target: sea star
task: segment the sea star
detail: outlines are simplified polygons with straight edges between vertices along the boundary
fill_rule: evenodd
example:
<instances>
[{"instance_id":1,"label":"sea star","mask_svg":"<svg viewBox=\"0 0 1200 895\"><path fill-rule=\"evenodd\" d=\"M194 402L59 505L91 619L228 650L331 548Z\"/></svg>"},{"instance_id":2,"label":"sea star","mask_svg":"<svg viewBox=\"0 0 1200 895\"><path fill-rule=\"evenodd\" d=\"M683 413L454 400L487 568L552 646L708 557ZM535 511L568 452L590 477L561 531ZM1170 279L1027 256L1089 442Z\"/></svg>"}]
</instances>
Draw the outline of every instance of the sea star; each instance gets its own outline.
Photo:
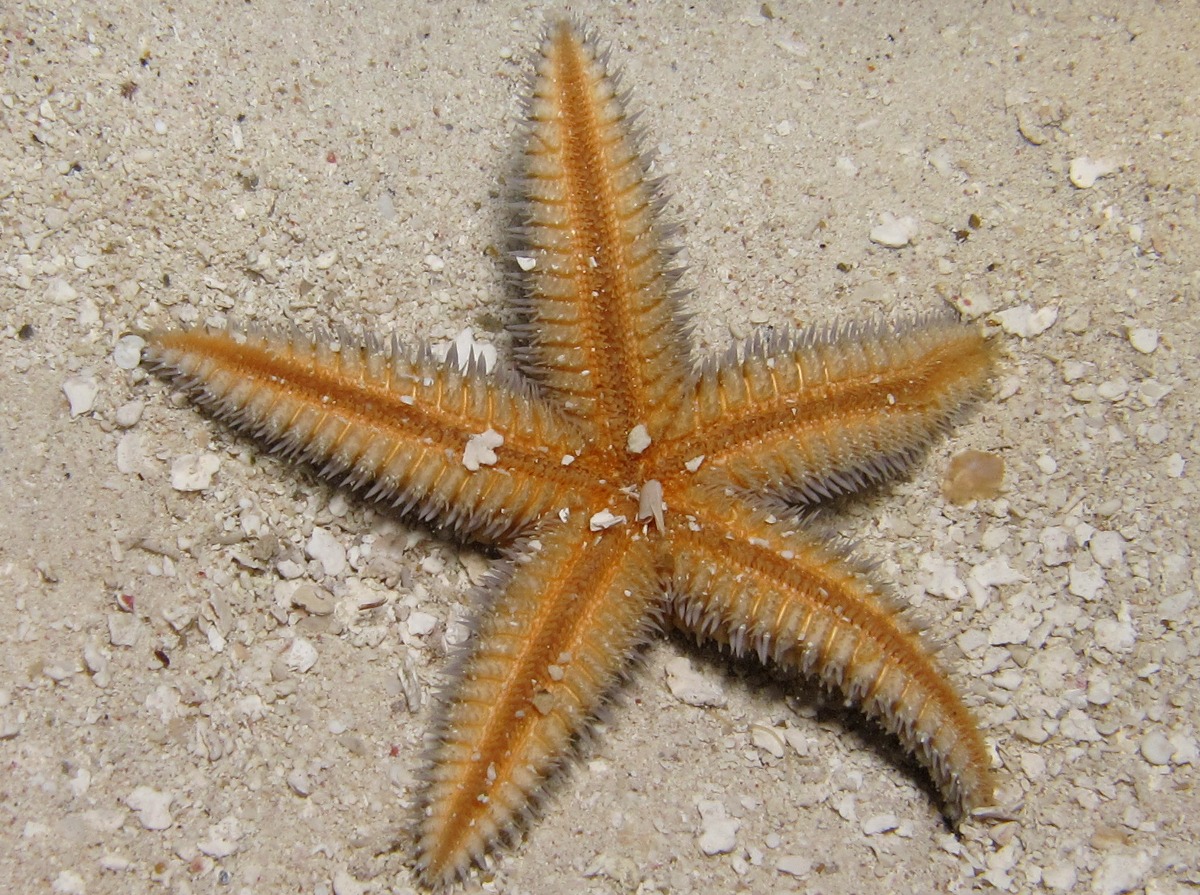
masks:
<instances>
[{"instance_id":1,"label":"sea star","mask_svg":"<svg viewBox=\"0 0 1200 895\"><path fill-rule=\"evenodd\" d=\"M423 884L439 888L461 877L524 818L617 684L638 646L665 624L766 663L814 676L881 721L929 770L952 818L992 803L990 759L971 713L902 612L846 553L806 527L802 507L888 477L905 467L984 390L994 353L978 330L941 316L759 335L719 359L694 364L674 266L657 215L663 199L648 177L622 100L593 41L571 23L557 23L544 38L529 110L519 262L526 288L512 324L518 372L489 373L475 356L436 360L429 350L254 332L171 329L152 335L148 357L223 420L457 537L504 547L509 558L493 573L437 722L418 818L416 869Z\"/></svg>"}]
</instances>

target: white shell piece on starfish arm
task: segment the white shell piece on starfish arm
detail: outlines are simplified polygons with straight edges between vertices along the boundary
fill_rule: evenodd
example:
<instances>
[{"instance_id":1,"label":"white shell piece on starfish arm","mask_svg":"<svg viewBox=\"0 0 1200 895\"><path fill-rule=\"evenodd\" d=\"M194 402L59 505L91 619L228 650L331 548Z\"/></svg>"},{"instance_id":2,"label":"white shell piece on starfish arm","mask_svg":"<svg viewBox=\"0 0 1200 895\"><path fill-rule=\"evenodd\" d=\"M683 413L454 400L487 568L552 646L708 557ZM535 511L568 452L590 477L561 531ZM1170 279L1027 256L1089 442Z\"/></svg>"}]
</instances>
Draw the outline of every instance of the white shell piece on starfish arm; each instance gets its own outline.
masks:
<instances>
[{"instance_id":1,"label":"white shell piece on starfish arm","mask_svg":"<svg viewBox=\"0 0 1200 895\"><path fill-rule=\"evenodd\" d=\"M631 453L636 454L640 454L646 450L651 444L651 439L644 424L638 424L631 429L627 438L627 450Z\"/></svg>"},{"instance_id":2,"label":"white shell piece on starfish arm","mask_svg":"<svg viewBox=\"0 0 1200 895\"><path fill-rule=\"evenodd\" d=\"M614 515L610 510L606 509L593 515L589 521L591 531L599 531L604 530L627 521L625 516L621 515Z\"/></svg>"},{"instance_id":3,"label":"white shell piece on starfish arm","mask_svg":"<svg viewBox=\"0 0 1200 895\"><path fill-rule=\"evenodd\" d=\"M499 433L489 428L483 432L472 436L468 440L464 450L462 463L466 469L473 472L478 471L481 466L493 466L497 461L495 449L503 445L504 437Z\"/></svg>"},{"instance_id":4,"label":"white shell piece on starfish arm","mask_svg":"<svg viewBox=\"0 0 1200 895\"><path fill-rule=\"evenodd\" d=\"M641 521L653 518L659 531L664 530L664 515L663 486L659 480L651 479L644 483L640 491L639 502L638 520Z\"/></svg>"}]
</instances>

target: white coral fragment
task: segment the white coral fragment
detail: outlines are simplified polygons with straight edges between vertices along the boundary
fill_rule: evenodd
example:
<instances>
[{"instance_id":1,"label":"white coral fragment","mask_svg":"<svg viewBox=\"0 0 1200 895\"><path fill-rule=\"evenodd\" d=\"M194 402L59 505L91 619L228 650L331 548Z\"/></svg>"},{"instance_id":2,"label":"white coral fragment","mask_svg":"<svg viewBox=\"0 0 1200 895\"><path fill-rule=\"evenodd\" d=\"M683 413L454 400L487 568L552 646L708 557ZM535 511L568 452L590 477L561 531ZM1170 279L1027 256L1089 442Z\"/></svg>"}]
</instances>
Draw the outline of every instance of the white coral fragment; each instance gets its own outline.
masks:
<instances>
[{"instance_id":1,"label":"white coral fragment","mask_svg":"<svg viewBox=\"0 0 1200 895\"><path fill-rule=\"evenodd\" d=\"M478 471L482 466L493 466L497 461L495 450L504 444L504 436L490 428L483 432L470 437L465 447L462 461L465 468L472 472Z\"/></svg>"}]
</instances>

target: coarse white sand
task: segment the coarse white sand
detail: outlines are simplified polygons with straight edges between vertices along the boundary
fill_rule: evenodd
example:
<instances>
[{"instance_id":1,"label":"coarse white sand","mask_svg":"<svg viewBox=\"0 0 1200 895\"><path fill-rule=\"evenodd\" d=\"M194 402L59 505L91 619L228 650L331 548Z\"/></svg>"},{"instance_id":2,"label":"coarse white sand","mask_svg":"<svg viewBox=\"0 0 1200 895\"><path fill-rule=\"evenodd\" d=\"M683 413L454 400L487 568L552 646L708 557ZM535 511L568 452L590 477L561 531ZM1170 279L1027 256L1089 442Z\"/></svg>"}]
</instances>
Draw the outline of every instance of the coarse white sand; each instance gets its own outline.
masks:
<instances>
[{"instance_id":1,"label":"coarse white sand","mask_svg":"<svg viewBox=\"0 0 1200 895\"><path fill-rule=\"evenodd\" d=\"M763 326L961 307L999 333L1005 355L992 397L903 480L839 508L833 519L945 643L945 664L978 710L998 757L1004 819L947 831L926 780L895 743L811 688L668 638L656 644L524 840L466 888L512 893L1186 892L1200 886L1197 729L1200 656L1194 551L1198 321L1198 17L1193 3L772 3L617 3L586 12L631 86L686 249L699 352L715 351ZM175 321L347 326L444 343L470 327L505 358L505 204L529 62L549 12L532 3L13 2L0 11L0 507L0 890L72 893L410 893L413 783L450 644L464 635L471 588L489 561L283 463L194 410L138 365L138 331ZM1004 457L1003 496L956 507L940 491L950 457L972 447ZM700 709L673 696L664 669L681 655L722 705ZM706 857L705 832L733 849Z\"/></svg>"}]
</instances>

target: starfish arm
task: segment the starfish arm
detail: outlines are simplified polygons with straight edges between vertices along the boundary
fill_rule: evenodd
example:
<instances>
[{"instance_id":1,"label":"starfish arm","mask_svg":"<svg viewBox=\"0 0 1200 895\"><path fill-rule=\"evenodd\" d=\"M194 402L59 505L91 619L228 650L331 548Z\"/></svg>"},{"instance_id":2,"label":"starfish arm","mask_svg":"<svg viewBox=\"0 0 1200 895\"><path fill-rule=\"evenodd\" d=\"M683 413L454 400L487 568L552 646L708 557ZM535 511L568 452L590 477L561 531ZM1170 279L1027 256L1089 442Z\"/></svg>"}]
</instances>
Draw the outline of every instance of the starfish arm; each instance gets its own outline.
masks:
<instances>
[{"instance_id":1,"label":"starfish arm","mask_svg":"<svg viewBox=\"0 0 1200 895\"><path fill-rule=\"evenodd\" d=\"M675 441L661 467L679 469L690 459L704 457L696 482L715 487L730 487L746 493L775 493L792 501L812 502L857 489L902 470L938 435L944 433L983 391L993 364L994 348L976 328L943 316L912 321L825 328L798 334L756 339L747 345L741 357L710 365L697 380L694 433Z\"/></svg>"},{"instance_id":2,"label":"starfish arm","mask_svg":"<svg viewBox=\"0 0 1200 895\"><path fill-rule=\"evenodd\" d=\"M426 351L409 352L376 346L331 348L327 342L298 337L195 329L161 331L149 337L148 359L221 418L289 455L297 455L318 466L323 474L357 488L372 483L368 493L468 537L490 541L527 528L547 512L569 504L569 495L578 489L577 474L561 461L580 452L581 438L551 407L514 383L470 369L461 373L453 362L439 363Z\"/></svg>"},{"instance_id":3,"label":"starfish arm","mask_svg":"<svg viewBox=\"0 0 1200 895\"><path fill-rule=\"evenodd\" d=\"M656 220L660 202L655 185L648 181L621 97L593 43L566 21L552 26L544 42L530 104L524 179L525 247L518 255L531 261L517 334L524 369L547 388L573 416L583 418L599 448L623 447L630 430L649 421L652 410L678 406L689 368L684 321L674 286L678 273L670 267Z\"/></svg>"},{"instance_id":4,"label":"starfish arm","mask_svg":"<svg viewBox=\"0 0 1200 895\"><path fill-rule=\"evenodd\" d=\"M713 641L739 655L750 653L790 670L817 677L880 722L930 771L952 819L992 803L993 786L990 760L974 717L937 664L915 628L880 590L838 554L799 530L794 521L777 520L745 509L715 510L705 519L700 502L690 519L674 525L669 534L675 557L669 611L671 620L700 640Z\"/></svg>"},{"instance_id":5,"label":"starfish arm","mask_svg":"<svg viewBox=\"0 0 1200 895\"><path fill-rule=\"evenodd\" d=\"M450 689L431 753L420 821L417 866L425 884L443 887L464 874L473 860L478 863L494 841L512 832L529 814L547 779L554 774L618 681L633 649L649 634L652 603L661 592L648 546L638 527L626 526L600 534L589 532L587 520L579 517L545 531L528 554L519 557L479 620L473 642Z\"/></svg>"}]
</instances>

